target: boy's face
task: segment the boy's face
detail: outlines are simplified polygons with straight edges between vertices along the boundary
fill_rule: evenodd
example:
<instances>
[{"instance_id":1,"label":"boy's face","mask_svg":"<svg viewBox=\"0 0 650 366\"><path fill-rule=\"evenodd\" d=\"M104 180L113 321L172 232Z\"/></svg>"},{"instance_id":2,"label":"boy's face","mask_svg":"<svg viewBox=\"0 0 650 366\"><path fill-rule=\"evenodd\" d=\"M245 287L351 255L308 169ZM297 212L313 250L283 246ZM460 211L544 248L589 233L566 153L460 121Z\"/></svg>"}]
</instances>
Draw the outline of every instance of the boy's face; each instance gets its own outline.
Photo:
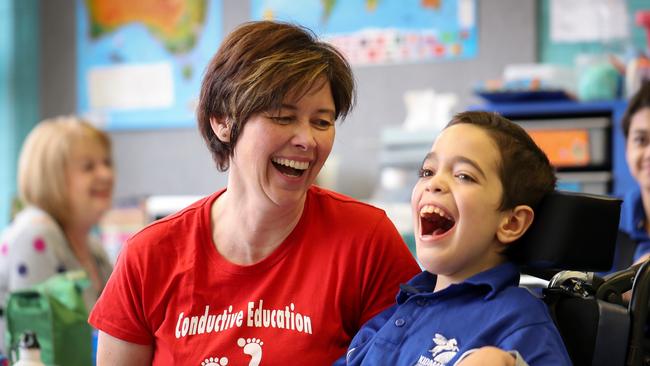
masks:
<instances>
[{"instance_id":1,"label":"boy's face","mask_svg":"<svg viewBox=\"0 0 650 366\"><path fill-rule=\"evenodd\" d=\"M626 143L626 157L629 169L632 175L643 190L650 190L650 108L643 108L635 113L630 120L630 127Z\"/></svg>"},{"instance_id":2,"label":"boy's face","mask_svg":"<svg viewBox=\"0 0 650 366\"><path fill-rule=\"evenodd\" d=\"M503 190L498 172L501 156L496 144L484 129L467 123L461 123L449 127L442 131L434 143L430 152L424 160L419 179L413 191L411 202L414 220L414 228L418 260L427 271L438 274L438 283L458 283L475 274L495 266L503 261L501 253L502 247L495 234L508 218L507 213L499 211Z\"/></svg>"}]
</instances>

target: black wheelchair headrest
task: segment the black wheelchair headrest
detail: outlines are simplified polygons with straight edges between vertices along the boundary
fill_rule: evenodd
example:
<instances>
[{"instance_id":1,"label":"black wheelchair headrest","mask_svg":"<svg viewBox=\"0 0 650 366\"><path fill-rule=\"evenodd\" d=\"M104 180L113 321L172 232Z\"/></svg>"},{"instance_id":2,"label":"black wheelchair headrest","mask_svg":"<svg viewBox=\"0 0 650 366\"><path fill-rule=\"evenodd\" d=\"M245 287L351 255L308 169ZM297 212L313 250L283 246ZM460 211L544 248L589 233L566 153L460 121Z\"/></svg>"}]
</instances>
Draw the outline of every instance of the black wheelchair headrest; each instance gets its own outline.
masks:
<instances>
[{"instance_id":1,"label":"black wheelchair headrest","mask_svg":"<svg viewBox=\"0 0 650 366\"><path fill-rule=\"evenodd\" d=\"M568 269L580 271L606 271L611 268L615 251L619 221L621 200L613 197L570 192L554 191L543 198L535 210L535 216L530 228L519 241L510 248L508 254L510 258L521 265L523 273L534 273L538 270L563 270Z\"/></svg>"}]
</instances>

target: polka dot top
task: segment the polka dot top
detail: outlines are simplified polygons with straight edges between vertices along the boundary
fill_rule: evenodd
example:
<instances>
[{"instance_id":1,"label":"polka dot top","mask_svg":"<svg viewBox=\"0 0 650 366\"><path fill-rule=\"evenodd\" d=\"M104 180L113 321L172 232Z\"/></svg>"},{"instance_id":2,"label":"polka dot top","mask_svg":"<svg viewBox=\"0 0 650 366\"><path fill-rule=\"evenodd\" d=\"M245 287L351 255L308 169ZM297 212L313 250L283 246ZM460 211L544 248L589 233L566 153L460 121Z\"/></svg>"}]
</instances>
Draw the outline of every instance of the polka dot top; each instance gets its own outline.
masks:
<instances>
[{"instance_id":1,"label":"polka dot top","mask_svg":"<svg viewBox=\"0 0 650 366\"><path fill-rule=\"evenodd\" d=\"M56 274L71 270L84 270L76 258L69 246L62 230L51 216L44 211L35 207L27 207L18 214L12 223L0 236L0 306L5 307L8 292L26 288L44 281ZM105 285L112 269L110 262L98 238L91 236L89 241L91 251L96 261L100 277ZM84 298L89 309L99 296L91 285L84 292ZM4 323L2 318L0 332L4 334Z\"/></svg>"}]
</instances>

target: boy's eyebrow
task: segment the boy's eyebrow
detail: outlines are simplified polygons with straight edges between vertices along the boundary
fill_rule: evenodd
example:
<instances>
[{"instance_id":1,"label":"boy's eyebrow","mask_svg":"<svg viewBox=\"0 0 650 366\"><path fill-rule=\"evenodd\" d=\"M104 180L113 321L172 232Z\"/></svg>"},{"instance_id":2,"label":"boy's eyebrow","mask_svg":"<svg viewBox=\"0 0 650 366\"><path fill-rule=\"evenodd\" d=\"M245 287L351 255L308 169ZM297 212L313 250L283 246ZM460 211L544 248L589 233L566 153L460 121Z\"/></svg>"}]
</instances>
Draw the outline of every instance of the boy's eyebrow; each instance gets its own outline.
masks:
<instances>
[{"instance_id":1,"label":"boy's eyebrow","mask_svg":"<svg viewBox=\"0 0 650 366\"><path fill-rule=\"evenodd\" d=\"M470 165L477 170L480 175L486 180L486 176L484 172L477 163L473 160L463 156L455 156L452 160L453 165L454 164L461 162L459 163L464 163ZM434 152L430 152L425 155L425 157L422 162L423 166L425 162L436 158L436 154Z\"/></svg>"},{"instance_id":2,"label":"boy's eyebrow","mask_svg":"<svg viewBox=\"0 0 650 366\"><path fill-rule=\"evenodd\" d=\"M454 164L458 162L465 163L474 167L483 178L486 179L486 175L480 167L475 161L463 156L458 156L453 159L454 163Z\"/></svg>"},{"instance_id":3,"label":"boy's eyebrow","mask_svg":"<svg viewBox=\"0 0 650 366\"><path fill-rule=\"evenodd\" d=\"M431 152L428 152L425 156L423 160L422 161L421 166L423 166L425 162L434 158L435 157L435 153Z\"/></svg>"}]
</instances>

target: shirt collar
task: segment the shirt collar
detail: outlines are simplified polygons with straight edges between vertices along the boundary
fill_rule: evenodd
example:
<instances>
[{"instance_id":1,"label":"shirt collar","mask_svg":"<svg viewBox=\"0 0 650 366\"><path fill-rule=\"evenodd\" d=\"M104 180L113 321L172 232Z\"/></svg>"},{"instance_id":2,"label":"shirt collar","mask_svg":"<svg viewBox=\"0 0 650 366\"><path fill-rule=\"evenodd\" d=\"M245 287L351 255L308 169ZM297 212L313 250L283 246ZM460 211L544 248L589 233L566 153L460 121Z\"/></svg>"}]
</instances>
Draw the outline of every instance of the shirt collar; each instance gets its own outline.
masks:
<instances>
[{"instance_id":1,"label":"shirt collar","mask_svg":"<svg viewBox=\"0 0 650 366\"><path fill-rule=\"evenodd\" d=\"M484 289L485 293L484 298L487 300L494 297L501 291L508 287L519 285L520 274L517 266L510 262L506 262L488 270L479 273L471 277L459 284L455 284L440 292L441 296L444 293L453 293L469 288ZM437 275L424 271L410 280L407 284L400 285L400 290L397 296L397 300L398 304L402 304L409 298L414 295L421 294L432 294L437 279Z\"/></svg>"}]
</instances>

